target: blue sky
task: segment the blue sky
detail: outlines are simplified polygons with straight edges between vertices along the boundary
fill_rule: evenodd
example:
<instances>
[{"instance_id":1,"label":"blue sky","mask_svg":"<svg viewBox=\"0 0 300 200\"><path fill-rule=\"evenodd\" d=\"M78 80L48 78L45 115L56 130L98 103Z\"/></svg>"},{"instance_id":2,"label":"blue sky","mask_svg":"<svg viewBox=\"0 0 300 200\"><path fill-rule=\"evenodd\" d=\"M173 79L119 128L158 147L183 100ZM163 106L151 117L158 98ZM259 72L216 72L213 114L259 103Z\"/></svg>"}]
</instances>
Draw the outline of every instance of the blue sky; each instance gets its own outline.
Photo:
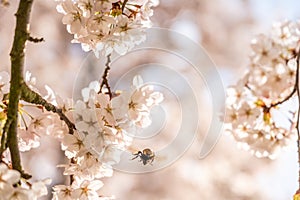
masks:
<instances>
[{"instance_id":1,"label":"blue sky","mask_svg":"<svg viewBox=\"0 0 300 200\"><path fill-rule=\"evenodd\" d=\"M249 2L253 11L253 15L257 20L262 22L263 23L269 24L276 20L280 20L284 19L295 20L299 18L300 16L300 1L298 0L249 0Z\"/></svg>"}]
</instances>

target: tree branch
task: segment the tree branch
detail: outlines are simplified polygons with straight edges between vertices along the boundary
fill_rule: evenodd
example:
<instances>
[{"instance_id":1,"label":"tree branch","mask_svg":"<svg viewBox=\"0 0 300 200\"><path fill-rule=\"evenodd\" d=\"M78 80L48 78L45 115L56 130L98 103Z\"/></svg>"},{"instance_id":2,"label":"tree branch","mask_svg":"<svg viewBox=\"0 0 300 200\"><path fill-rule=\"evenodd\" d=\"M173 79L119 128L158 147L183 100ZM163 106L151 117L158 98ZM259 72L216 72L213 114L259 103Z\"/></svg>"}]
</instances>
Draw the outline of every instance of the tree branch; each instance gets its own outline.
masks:
<instances>
[{"instance_id":1,"label":"tree branch","mask_svg":"<svg viewBox=\"0 0 300 200\"><path fill-rule=\"evenodd\" d=\"M35 43L44 42L45 41L44 38L35 38L31 36L29 36L28 41Z\"/></svg>"},{"instance_id":2,"label":"tree branch","mask_svg":"<svg viewBox=\"0 0 300 200\"><path fill-rule=\"evenodd\" d=\"M17 129L18 125L18 109L19 101L21 93L21 86L24 81L23 76L24 60L24 56L25 44L29 36L28 27L33 0L21 0L19 4L18 10L16 14L16 25L13 44L10 54L11 60L11 74L10 91L8 107L7 120L3 130L3 134L1 140L1 153L8 147L10 151L12 164L13 169L17 170L21 173L22 177L26 178L31 177L24 173L22 169L20 155L18 147ZM6 142L7 146L3 144Z\"/></svg>"},{"instance_id":3,"label":"tree branch","mask_svg":"<svg viewBox=\"0 0 300 200\"><path fill-rule=\"evenodd\" d=\"M297 56L297 60L296 77L295 84L296 92L298 99L298 106L297 119L296 123L297 137L298 137L297 139L298 157L298 163L299 167L298 176L298 188L300 191L300 132L299 128L300 110L300 96L299 79L299 68L300 50L299 51Z\"/></svg>"},{"instance_id":4,"label":"tree branch","mask_svg":"<svg viewBox=\"0 0 300 200\"><path fill-rule=\"evenodd\" d=\"M18 144L17 130L18 126L18 115L19 101L21 98L27 102L42 105L44 106L46 110L51 111L56 113L60 116L61 120L65 121L69 129L69 133L73 134L74 130L76 129L74 124L65 116L61 109L57 108L53 105L49 103L45 100L37 93L33 91L28 87L24 81L23 70L24 72L24 65L25 49L26 41L36 42L35 43L44 41L44 38L34 38L30 36L28 28L30 16L31 9L33 0L20 0L19 7L17 12L15 15L17 19L14 37L13 45L10 53L11 61L11 76L9 96L9 101L7 111L7 119L2 132L0 152L1 156L5 150L9 147L11 158L12 168L19 171L22 177L26 179L30 178L31 176L23 172L21 162L20 154Z\"/></svg>"},{"instance_id":5,"label":"tree branch","mask_svg":"<svg viewBox=\"0 0 300 200\"><path fill-rule=\"evenodd\" d=\"M110 53L107 57L107 61L105 65L105 69L103 74L102 79L100 86L100 89L99 93L101 93L104 86L106 86L106 88L107 88L110 99L112 98L112 94L111 89L108 82L108 77L110 68L111 60L111 55Z\"/></svg>"},{"instance_id":6,"label":"tree branch","mask_svg":"<svg viewBox=\"0 0 300 200\"><path fill-rule=\"evenodd\" d=\"M293 95L297 92L299 80L298 74L299 76L299 65L300 53L300 49L296 56L297 62L296 60L297 64L296 72L295 83L293 89L289 95L287 96L282 100L275 103L271 104L270 108L272 107L276 107L276 106L281 104L287 101L291 98L293 97Z\"/></svg>"},{"instance_id":7,"label":"tree branch","mask_svg":"<svg viewBox=\"0 0 300 200\"><path fill-rule=\"evenodd\" d=\"M73 134L76 129L75 126L67 117L63 112L63 111L52 104L48 102L39 94L32 90L24 83L23 82L21 89L22 89L21 98L23 100L29 103L37 104L38 105L42 105L47 111L51 111L58 114L60 117L60 119L64 121L68 127L70 135L71 134Z\"/></svg>"},{"instance_id":8,"label":"tree branch","mask_svg":"<svg viewBox=\"0 0 300 200\"><path fill-rule=\"evenodd\" d=\"M122 13L124 13L124 11L126 4L128 1L129 0L124 0L124 2L123 2L121 10L122 10Z\"/></svg>"}]
</instances>

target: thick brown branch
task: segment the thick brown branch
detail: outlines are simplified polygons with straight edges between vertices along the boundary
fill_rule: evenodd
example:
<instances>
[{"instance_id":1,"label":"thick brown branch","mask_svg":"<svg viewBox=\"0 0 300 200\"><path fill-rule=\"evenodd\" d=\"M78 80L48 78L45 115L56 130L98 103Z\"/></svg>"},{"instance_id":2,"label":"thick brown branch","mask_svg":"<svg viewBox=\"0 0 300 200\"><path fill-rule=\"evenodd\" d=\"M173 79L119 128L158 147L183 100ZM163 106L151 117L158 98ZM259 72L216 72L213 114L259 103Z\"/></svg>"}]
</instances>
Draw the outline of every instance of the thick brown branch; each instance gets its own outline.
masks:
<instances>
[{"instance_id":1,"label":"thick brown branch","mask_svg":"<svg viewBox=\"0 0 300 200\"><path fill-rule=\"evenodd\" d=\"M22 171L21 161L18 146L17 130L18 124L18 109L19 101L21 93L21 86L24 80L23 77L24 57L25 43L29 36L28 27L31 9L33 0L21 0L19 4L18 10L16 14L16 25L13 44L10 54L11 60L11 74L10 91L7 117L8 119L4 127L2 140L1 145L6 144L6 145L1 147L2 150L8 147L10 151L12 164L13 169L17 170L21 173L23 177L28 178L29 176Z\"/></svg>"}]
</instances>

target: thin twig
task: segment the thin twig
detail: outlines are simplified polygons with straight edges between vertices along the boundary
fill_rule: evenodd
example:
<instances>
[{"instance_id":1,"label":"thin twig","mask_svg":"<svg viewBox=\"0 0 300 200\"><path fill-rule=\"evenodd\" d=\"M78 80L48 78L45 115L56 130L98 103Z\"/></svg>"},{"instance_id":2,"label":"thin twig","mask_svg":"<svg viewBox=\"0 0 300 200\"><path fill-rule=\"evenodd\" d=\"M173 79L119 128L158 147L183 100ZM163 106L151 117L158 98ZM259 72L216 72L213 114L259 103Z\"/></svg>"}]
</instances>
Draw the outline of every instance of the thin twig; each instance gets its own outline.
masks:
<instances>
[{"instance_id":1,"label":"thin twig","mask_svg":"<svg viewBox=\"0 0 300 200\"><path fill-rule=\"evenodd\" d=\"M128 3L128 0L124 0L124 1L122 5L122 8L121 9L123 14L127 1Z\"/></svg>"},{"instance_id":2,"label":"thin twig","mask_svg":"<svg viewBox=\"0 0 300 200\"><path fill-rule=\"evenodd\" d=\"M287 96L282 100L275 103L271 104L270 108L272 107L276 107L276 106L281 104L287 101L297 92L298 88L298 75L296 75L300 72L297 71L299 71L298 67L299 68L298 64L299 66L300 49L296 57L297 61L296 60L297 64L296 74L295 81L295 83L293 89L289 95Z\"/></svg>"},{"instance_id":3,"label":"thin twig","mask_svg":"<svg viewBox=\"0 0 300 200\"><path fill-rule=\"evenodd\" d=\"M45 41L44 38L36 38L29 36L28 41L35 43L44 42Z\"/></svg>"},{"instance_id":4,"label":"thin twig","mask_svg":"<svg viewBox=\"0 0 300 200\"><path fill-rule=\"evenodd\" d=\"M297 56L297 64L295 86L298 99L298 109L297 116L296 127L298 139L297 137L298 154L298 161L299 167L298 176L298 188L300 191L300 132L299 127L300 111L300 97L299 80L299 67L300 53L300 49Z\"/></svg>"},{"instance_id":5,"label":"thin twig","mask_svg":"<svg viewBox=\"0 0 300 200\"><path fill-rule=\"evenodd\" d=\"M70 185L72 185L75 180L74 175L70 175ZM71 158L71 162L70 160L71 164L76 164L76 162L75 158Z\"/></svg>"},{"instance_id":6,"label":"thin twig","mask_svg":"<svg viewBox=\"0 0 300 200\"><path fill-rule=\"evenodd\" d=\"M286 97L284 99L273 104L272 103L270 107L276 107L276 106L281 104L287 101L292 97L293 97L293 95L297 92L297 88L295 84L294 87L291 93Z\"/></svg>"},{"instance_id":7,"label":"thin twig","mask_svg":"<svg viewBox=\"0 0 300 200\"><path fill-rule=\"evenodd\" d=\"M298 100L298 107L296 125L295 127L297 131L297 139L298 157L298 162L299 166L298 173L298 179L299 189L298 189L300 192L300 129L299 125L300 117L300 97L299 78L299 71L300 65L299 67L300 61L300 48L296 56L296 66L297 64L296 70L295 81L292 92L282 100L275 103L273 103L269 106L266 106L265 104L264 109L267 111L265 112L269 112L270 109L279 105L287 101L293 97L295 93L296 93Z\"/></svg>"},{"instance_id":8,"label":"thin twig","mask_svg":"<svg viewBox=\"0 0 300 200\"><path fill-rule=\"evenodd\" d=\"M102 79L100 86L100 90L99 93L101 93L103 89L103 88L105 85L108 91L108 94L111 100L112 96L112 94L111 89L108 82L108 77L110 68L111 60L111 55L110 53L107 57L107 61L105 65L105 69L103 74Z\"/></svg>"}]
</instances>

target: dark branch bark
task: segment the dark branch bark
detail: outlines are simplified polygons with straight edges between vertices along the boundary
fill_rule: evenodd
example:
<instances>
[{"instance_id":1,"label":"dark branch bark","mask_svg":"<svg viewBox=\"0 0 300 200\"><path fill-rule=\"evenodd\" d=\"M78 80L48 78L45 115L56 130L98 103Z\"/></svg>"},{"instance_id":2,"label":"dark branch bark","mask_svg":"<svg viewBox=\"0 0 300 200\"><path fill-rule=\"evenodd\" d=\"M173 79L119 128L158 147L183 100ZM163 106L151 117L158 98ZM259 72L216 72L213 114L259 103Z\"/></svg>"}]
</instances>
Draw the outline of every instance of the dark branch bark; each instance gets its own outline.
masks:
<instances>
[{"instance_id":1,"label":"dark branch bark","mask_svg":"<svg viewBox=\"0 0 300 200\"><path fill-rule=\"evenodd\" d=\"M128 3L128 0L124 0L124 1L122 5L122 8L121 9L123 14L127 1Z\"/></svg>"},{"instance_id":2,"label":"dark branch bark","mask_svg":"<svg viewBox=\"0 0 300 200\"><path fill-rule=\"evenodd\" d=\"M103 74L102 79L100 86L100 89L99 93L101 93L103 89L103 88L105 85L108 91L107 92L111 100L112 96L112 92L108 81L108 77L110 68L111 60L111 55L110 53L107 57L107 61L105 65L105 69Z\"/></svg>"},{"instance_id":3,"label":"dark branch bark","mask_svg":"<svg viewBox=\"0 0 300 200\"><path fill-rule=\"evenodd\" d=\"M24 67L24 56L25 44L29 36L29 32L28 27L33 0L20 0L19 7L17 13L15 14L16 18L16 25L13 45L10 53L11 61L11 74L10 91L8 108L7 119L6 123L4 127L2 138L1 140L6 141L7 146L2 144L1 145L1 153L8 147L10 151L13 169L18 170L24 178L30 177L22 171L21 161L18 146L17 130L18 124L18 109L19 101L21 94L21 87L24 81L23 75Z\"/></svg>"},{"instance_id":4,"label":"dark branch bark","mask_svg":"<svg viewBox=\"0 0 300 200\"><path fill-rule=\"evenodd\" d=\"M35 43L44 42L45 41L44 38L35 38L31 36L29 36L28 41Z\"/></svg>"},{"instance_id":5,"label":"dark branch bark","mask_svg":"<svg viewBox=\"0 0 300 200\"><path fill-rule=\"evenodd\" d=\"M26 41L37 42L41 42L45 40L42 38L34 38L30 36L28 28L29 24L30 14L33 0L20 0L19 7L17 12L15 15L17 19L13 44L10 54L11 60L11 76L9 98L7 117L7 120L4 126L1 140L0 155L2 155L5 150L9 148L11 156L12 165L13 169L18 170L21 174L23 178L30 178L31 176L23 172L21 162L20 154L18 146L17 127L18 129L18 113L19 101L21 98L27 102L42 105L49 111L55 112L60 116L61 120L65 121L69 129L69 131L72 135L75 129L75 125L65 116L61 109L56 108L55 106L49 103L45 100L38 94L30 89L26 84L23 77L24 67L25 47Z\"/></svg>"},{"instance_id":6,"label":"dark branch bark","mask_svg":"<svg viewBox=\"0 0 300 200\"><path fill-rule=\"evenodd\" d=\"M298 138L297 138L298 156L298 188L300 191L300 131L299 127L300 113L300 96L299 79L299 70L300 50L299 51L297 57L297 62L296 77L295 84L294 88L296 88L296 92L298 99L298 108L297 117L296 126L297 134Z\"/></svg>"}]
</instances>

